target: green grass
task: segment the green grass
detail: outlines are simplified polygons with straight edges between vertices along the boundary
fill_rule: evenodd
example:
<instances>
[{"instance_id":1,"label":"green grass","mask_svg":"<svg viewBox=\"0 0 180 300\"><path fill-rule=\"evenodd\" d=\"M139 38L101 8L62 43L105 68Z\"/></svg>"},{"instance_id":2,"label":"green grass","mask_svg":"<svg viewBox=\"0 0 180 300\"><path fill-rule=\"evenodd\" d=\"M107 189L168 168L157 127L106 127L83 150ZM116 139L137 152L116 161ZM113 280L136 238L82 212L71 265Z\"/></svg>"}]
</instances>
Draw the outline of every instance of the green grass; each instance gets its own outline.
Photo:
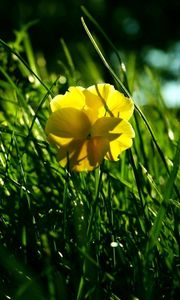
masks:
<instances>
[{"instance_id":1,"label":"green grass","mask_svg":"<svg viewBox=\"0 0 180 300\"><path fill-rule=\"evenodd\" d=\"M17 300L34 299L40 300L81 299L108 299L112 300L135 299L149 300L156 299L176 299L180 291L179 227L180 215L179 193L180 175L179 168L180 152L178 110L167 109L161 95L161 88L152 70L146 68L143 75L136 68L133 56L126 57L127 72L123 68L121 58L119 58L119 66L120 74L116 73L105 57L100 47L83 20L84 27L97 53L97 64L86 47L78 44L76 51L80 52L80 60L76 65L65 41L61 40L62 53L59 62L59 73L53 74L48 72L43 54L34 53L27 30L29 25L16 33L16 40L8 44L1 40L0 45L0 226L0 298ZM140 90L146 99L146 104L140 108L136 104L136 111L131 121L136 133L132 149L122 154L118 162L103 162L101 167L89 173L71 173L61 168L56 161L55 149L47 143L44 128L50 112L49 102L53 95L65 92L70 84L87 86L100 80L104 81L104 77L109 71L111 83L128 95L136 90ZM116 53L117 51L103 32L84 9L86 14ZM149 88L143 84L142 76L146 76ZM83 66L86 61L88 69Z\"/></svg>"}]
</instances>

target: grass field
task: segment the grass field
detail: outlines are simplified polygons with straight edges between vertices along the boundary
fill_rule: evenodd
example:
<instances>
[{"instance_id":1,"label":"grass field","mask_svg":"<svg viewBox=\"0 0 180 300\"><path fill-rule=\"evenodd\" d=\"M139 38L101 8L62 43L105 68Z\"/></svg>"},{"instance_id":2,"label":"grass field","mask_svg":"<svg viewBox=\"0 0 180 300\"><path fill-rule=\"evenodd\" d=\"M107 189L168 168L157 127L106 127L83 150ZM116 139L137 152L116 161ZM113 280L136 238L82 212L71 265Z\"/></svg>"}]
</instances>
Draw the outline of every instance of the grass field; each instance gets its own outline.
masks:
<instances>
[{"instance_id":1,"label":"grass field","mask_svg":"<svg viewBox=\"0 0 180 300\"><path fill-rule=\"evenodd\" d=\"M177 299L180 292L180 262L179 255L180 239L179 226L180 216L179 191L180 177L179 168L180 153L178 109L167 109L161 95L161 86L153 71L145 67L143 75L136 69L135 56L125 56L127 71L125 72L120 63L116 69L108 63L99 46L84 22L84 27L91 41L92 49L79 45L75 51L81 51L79 64L73 63L73 54L68 49L68 45L61 39L61 49L65 52L58 63L60 72L55 73L49 72L43 54L34 52L26 26L16 33L16 39L10 43L0 40L0 214L0 299L26 300L103 299L117 300L130 299ZM136 133L132 148L122 153L118 162L104 161L100 167L91 172L74 173L60 167L56 159L56 151L47 141L44 129L50 113L49 102L54 95L65 92L72 85L81 85L86 87L99 81L105 81L104 74L108 74L111 81L119 90L133 94L138 90L143 96L146 102L140 108L137 104L131 123ZM97 52L98 65L96 65L91 55L94 47ZM142 76L145 76L148 87L143 85ZM117 52L112 44L112 52ZM111 43L107 38L105 43Z\"/></svg>"}]
</instances>

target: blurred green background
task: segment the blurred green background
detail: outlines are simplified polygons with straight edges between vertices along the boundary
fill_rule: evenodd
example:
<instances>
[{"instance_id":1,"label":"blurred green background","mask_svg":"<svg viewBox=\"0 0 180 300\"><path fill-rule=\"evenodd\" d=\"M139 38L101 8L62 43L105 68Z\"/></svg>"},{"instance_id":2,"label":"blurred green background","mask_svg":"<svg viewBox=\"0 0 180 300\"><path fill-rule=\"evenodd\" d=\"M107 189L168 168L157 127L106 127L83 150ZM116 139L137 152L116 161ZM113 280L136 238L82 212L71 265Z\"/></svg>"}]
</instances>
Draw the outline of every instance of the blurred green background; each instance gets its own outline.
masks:
<instances>
[{"instance_id":1,"label":"blurred green background","mask_svg":"<svg viewBox=\"0 0 180 300\"><path fill-rule=\"evenodd\" d=\"M37 24L31 27L29 31L33 46L35 51L41 51L44 53L48 66L51 71L56 71L57 63L62 51L60 44L60 37L65 40L77 66L79 58L78 45L84 45L89 48L90 55L94 55L93 59L99 61L92 48L85 33L79 17L83 14L80 7L84 5L98 22L109 36L118 49L123 52L127 56L132 52L136 54L137 67L140 69L146 64L155 69L164 80L163 84L163 95L171 107L180 104L180 86L179 82L180 66L180 24L179 20L180 10L180 0L161 0L143 1L123 0L119 1L111 0L91 0L87 1L79 0L50 0L18 0L20 1L0 0L0 37L6 41L14 40L14 30L19 30L25 24L33 20L37 20ZM112 49L108 49L107 45L103 45L106 51L106 55L111 58L112 53ZM92 25L91 29L97 33Z\"/></svg>"},{"instance_id":2,"label":"blurred green background","mask_svg":"<svg viewBox=\"0 0 180 300\"><path fill-rule=\"evenodd\" d=\"M21 25L26 23L35 19L39 20L39 24L31 32L36 47L46 49L49 54L51 54L59 39L62 36L72 43L81 41L85 38L82 33L82 27L79 18L81 14L80 5L85 5L98 20L105 30L112 38L115 43L124 48L130 49L134 49L138 51L143 47L148 45L165 49L180 38L180 24L179 19L180 5L180 1L176 0L158 0L144 1L122 0L118 1L112 0L92 0L86 1L74 0L33 0L29 1L27 0L11 1L1 0L0 5L1 17L0 21L1 33L2 38L10 38L12 35L12 29L18 29Z\"/></svg>"}]
</instances>

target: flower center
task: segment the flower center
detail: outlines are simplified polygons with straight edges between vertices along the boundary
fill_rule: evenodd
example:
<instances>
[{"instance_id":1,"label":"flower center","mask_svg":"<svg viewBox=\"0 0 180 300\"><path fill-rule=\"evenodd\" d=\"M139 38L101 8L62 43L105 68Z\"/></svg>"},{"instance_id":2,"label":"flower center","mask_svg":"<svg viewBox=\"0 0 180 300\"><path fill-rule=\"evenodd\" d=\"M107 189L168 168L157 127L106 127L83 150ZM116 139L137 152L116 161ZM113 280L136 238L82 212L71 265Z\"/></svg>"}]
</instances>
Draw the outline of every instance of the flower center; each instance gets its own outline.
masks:
<instances>
[{"instance_id":1,"label":"flower center","mask_svg":"<svg viewBox=\"0 0 180 300\"><path fill-rule=\"evenodd\" d=\"M90 140L91 138L91 134L90 132L87 136L87 139Z\"/></svg>"}]
</instances>

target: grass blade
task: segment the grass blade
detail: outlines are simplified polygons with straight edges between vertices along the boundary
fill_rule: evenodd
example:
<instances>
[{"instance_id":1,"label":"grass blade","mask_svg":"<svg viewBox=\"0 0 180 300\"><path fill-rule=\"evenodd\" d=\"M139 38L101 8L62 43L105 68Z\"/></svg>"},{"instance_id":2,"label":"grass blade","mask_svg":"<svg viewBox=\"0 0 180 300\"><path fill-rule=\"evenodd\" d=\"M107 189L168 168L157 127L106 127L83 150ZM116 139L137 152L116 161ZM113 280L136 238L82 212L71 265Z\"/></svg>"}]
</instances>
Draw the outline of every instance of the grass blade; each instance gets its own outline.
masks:
<instances>
[{"instance_id":1,"label":"grass blade","mask_svg":"<svg viewBox=\"0 0 180 300\"><path fill-rule=\"evenodd\" d=\"M169 177L167 181L166 188L165 188L163 200L160 207L153 225L150 232L149 240L147 244L146 251L146 255L148 258L150 255L152 260L152 250L155 246L157 242L157 240L159 236L161 231L164 218L169 202L172 193L173 187L178 171L180 164L180 141L179 139L175 156L173 163L173 167Z\"/></svg>"}]
</instances>

